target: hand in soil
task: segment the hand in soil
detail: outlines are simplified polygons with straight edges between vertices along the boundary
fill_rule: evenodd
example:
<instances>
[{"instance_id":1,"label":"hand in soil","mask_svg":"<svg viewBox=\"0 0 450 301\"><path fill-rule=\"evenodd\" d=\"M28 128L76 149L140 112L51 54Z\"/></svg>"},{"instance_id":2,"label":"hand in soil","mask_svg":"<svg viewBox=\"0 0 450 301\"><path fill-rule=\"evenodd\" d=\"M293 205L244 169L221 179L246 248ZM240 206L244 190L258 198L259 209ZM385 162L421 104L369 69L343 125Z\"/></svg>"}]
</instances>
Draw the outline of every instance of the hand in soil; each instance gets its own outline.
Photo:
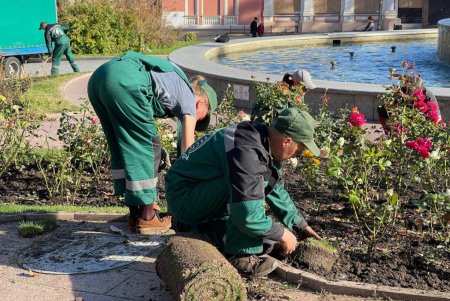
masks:
<instances>
[{"instance_id":1,"label":"hand in soil","mask_svg":"<svg viewBox=\"0 0 450 301\"><path fill-rule=\"evenodd\" d=\"M282 247L283 251L283 255L288 255L295 251L297 244L297 240L294 234L291 232L286 228L284 228L284 231L283 235L280 240L280 243Z\"/></svg>"},{"instance_id":2,"label":"hand in soil","mask_svg":"<svg viewBox=\"0 0 450 301\"><path fill-rule=\"evenodd\" d=\"M308 226L303 229L303 230L299 232L298 236L299 240L304 240L308 238L308 237L312 237L318 240L322 240L322 238L309 226Z\"/></svg>"}]
</instances>

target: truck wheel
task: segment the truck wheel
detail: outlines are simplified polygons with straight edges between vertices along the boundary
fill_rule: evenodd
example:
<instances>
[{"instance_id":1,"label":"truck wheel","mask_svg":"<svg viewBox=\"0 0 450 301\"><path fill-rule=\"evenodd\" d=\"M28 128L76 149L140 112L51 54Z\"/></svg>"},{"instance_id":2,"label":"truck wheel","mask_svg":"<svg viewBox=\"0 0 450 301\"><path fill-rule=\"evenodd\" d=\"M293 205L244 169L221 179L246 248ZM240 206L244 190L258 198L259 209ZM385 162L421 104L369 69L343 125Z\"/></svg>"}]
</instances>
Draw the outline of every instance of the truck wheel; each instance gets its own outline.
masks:
<instances>
[{"instance_id":1,"label":"truck wheel","mask_svg":"<svg viewBox=\"0 0 450 301\"><path fill-rule=\"evenodd\" d=\"M14 57L9 57L4 60L4 68L6 77L12 77L20 75L22 71L22 64L18 58Z\"/></svg>"}]
</instances>

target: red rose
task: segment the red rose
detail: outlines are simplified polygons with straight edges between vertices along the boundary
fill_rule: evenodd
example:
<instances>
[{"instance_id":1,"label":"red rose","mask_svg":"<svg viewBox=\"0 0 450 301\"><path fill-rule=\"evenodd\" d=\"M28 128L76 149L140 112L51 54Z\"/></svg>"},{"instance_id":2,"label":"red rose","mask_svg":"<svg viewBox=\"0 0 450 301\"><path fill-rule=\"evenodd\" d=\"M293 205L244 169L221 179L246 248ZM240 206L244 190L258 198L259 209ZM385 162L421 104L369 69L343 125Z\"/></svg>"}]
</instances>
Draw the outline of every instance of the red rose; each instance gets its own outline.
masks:
<instances>
[{"instance_id":1,"label":"red rose","mask_svg":"<svg viewBox=\"0 0 450 301\"><path fill-rule=\"evenodd\" d=\"M360 127L367 122L363 114L359 113L352 113L349 118L349 120L350 124L354 127Z\"/></svg>"}]
</instances>

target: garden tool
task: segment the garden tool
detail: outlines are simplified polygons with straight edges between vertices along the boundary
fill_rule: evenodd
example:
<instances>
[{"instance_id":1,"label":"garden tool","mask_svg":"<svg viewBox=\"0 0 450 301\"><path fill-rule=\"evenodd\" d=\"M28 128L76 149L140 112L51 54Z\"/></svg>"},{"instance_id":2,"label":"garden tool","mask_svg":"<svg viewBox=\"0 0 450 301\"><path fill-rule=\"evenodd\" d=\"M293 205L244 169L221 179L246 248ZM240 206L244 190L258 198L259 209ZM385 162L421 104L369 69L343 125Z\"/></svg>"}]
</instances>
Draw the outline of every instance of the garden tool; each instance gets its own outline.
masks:
<instances>
[{"instance_id":1,"label":"garden tool","mask_svg":"<svg viewBox=\"0 0 450 301\"><path fill-rule=\"evenodd\" d=\"M41 66L37 72L36 70L36 74L40 74L41 72L42 71L43 71L45 66L49 59L51 59L51 56L49 56L42 62Z\"/></svg>"}]
</instances>

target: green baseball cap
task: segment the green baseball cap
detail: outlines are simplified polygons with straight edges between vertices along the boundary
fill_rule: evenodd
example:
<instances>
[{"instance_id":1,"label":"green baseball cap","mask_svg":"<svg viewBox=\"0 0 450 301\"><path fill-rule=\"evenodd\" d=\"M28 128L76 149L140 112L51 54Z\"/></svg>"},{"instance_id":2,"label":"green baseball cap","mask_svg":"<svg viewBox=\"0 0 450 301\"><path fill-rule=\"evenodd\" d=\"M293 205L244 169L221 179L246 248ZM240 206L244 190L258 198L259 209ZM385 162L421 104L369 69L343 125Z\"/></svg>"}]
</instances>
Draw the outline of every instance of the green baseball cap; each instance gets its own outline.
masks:
<instances>
[{"instance_id":1,"label":"green baseball cap","mask_svg":"<svg viewBox=\"0 0 450 301\"><path fill-rule=\"evenodd\" d=\"M297 108L287 108L280 112L273 126L278 132L291 138L295 141L303 143L313 154L315 156L319 156L320 151L315 143L313 138L316 125L316 122L310 114Z\"/></svg>"},{"instance_id":2,"label":"green baseball cap","mask_svg":"<svg viewBox=\"0 0 450 301\"><path fill-rule=\"evenodd\" d=\"M211 113L215 111L217 108L218 103L217 100L217 95L213 88L207 84L206 80L200 80L198 84L200 87L205 93L208 99L209 104L209 108L208 113L202 120L197 121L195 129L197 131L204 131L208 128L210 121L211 117Z\"/></svg>"}]
</instances>

